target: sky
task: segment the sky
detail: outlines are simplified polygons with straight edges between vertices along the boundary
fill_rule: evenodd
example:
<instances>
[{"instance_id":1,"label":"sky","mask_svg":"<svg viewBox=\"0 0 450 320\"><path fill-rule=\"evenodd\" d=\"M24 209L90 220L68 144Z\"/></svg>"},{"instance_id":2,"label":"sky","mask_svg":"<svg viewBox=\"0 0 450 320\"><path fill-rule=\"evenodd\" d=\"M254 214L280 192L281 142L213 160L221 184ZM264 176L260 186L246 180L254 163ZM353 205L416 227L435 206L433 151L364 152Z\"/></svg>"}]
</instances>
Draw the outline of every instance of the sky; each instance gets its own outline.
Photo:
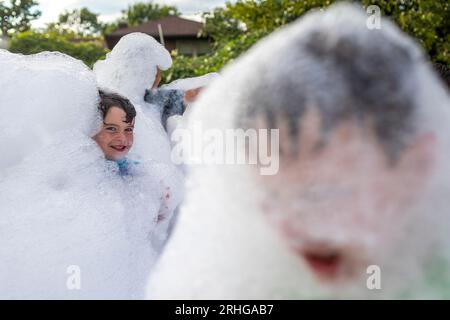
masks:
<instances>
[{"instance_id":1,"label":"sky","mask_svg":"<svg viewBox=\"0 0 450 320\"><path fill-rule=\"evenodd\" d=\"M126 9L128 5L137 2L147 2L144 0L63 0L38 0L40 4L39 8L42 12L42 17L32 23L34 27L43 27L47 23L56 21L60 13L66 10L69 10L77 8L87 7L92 12L100 14L99 19L104 22L113 20L117 18L121 15L121 10ZM204 11L208 11L225 4L226 0L158 0L153 2L162 5L169 5L176 6L183 15L188 17L197 15Z\"/></svg>"}]
</instances>

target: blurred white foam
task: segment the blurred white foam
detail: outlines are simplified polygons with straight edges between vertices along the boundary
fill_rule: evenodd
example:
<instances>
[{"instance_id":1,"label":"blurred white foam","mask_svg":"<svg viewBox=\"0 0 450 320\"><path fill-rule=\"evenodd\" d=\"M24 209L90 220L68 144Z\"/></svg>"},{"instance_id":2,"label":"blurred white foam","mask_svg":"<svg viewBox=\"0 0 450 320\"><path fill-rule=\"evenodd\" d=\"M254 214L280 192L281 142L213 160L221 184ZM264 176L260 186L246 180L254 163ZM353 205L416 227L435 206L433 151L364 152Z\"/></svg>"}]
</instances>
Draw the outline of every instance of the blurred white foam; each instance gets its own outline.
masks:
<instances>
[{"instance_id":1,"label":"blurred white foam","mask_svg":"<svg viewBox=\"0 0 450 320\"><path fill-rule=\"evenodd\" d=\"M282 109L280 102L289 99L289 91L303 90L312 96L321 98L331 109L323 111L332 113L338 106L336 98L351 92L354 83L334 81L330 86L320 86L340 73L330 60L300 51L308 36L320 34L326 36L320 44L335 50L337 41L343 39L340 54L346 54L345 40L351 39L362 52L369 46L378 59L401 59L392 55L392 43L407 49L415 62L398 85L409 90L401 93L406 97L410 96L417 106L417 134L430 133L436 138L437 156L431 182L423 188L423 194L415 199L417 203L399 217L377 218L378 211L368 210L376 234L364 233L359 222L368 217L343 211L331 212L327 215L313 217L299 210L292 224L300 217L309 223L305 228L308 232L326 237L339 245L340 241L352 239L354 245L364 248L356 257L382 266L382 290L368 290L365 271L351 283L327 285L317 280L301 258L290 250L280 236L279 230L269 223L262 204L263 200L275 201L274 211L281 217L286 217L288 207L299 208L303 204L300 196L291 202L275 202L287 191L295 193L297 186L281 180L279 193L268 193L266 184L255 178L254 171L247 166L200 165L189 168L188 188L177 226L149 282L148 297L159 299L257 299L290 298L393 298L449 298L449 235L448 194L450 179L450 171L448 166L450 109L449 98L416 44L385 19L381 30L373 31L367 29L365 12L346 4L334 6L324 12L312 13L271 35L257 44L246 54L224 70L221 77L208 88L197 103L188 110L188 130L200 122L204 130L236 128L236 121L245 115L244 108L253 107L255 111L271 105L275 118L277 108ZM359 94L389 99L384 83L378 82ZM354 62L358 69L371 72L379 66L373 61L361 59ZM352 180L350 175L341 177L341 181ZM300 105L303 101L292 101L292 106ZM417 186L404 185L405 191ZM318 74L311 73L317 66ZM360 159L365 159L363 148ZM307 76L301 70L308 71Z\"/></svg>"}]
</instances>

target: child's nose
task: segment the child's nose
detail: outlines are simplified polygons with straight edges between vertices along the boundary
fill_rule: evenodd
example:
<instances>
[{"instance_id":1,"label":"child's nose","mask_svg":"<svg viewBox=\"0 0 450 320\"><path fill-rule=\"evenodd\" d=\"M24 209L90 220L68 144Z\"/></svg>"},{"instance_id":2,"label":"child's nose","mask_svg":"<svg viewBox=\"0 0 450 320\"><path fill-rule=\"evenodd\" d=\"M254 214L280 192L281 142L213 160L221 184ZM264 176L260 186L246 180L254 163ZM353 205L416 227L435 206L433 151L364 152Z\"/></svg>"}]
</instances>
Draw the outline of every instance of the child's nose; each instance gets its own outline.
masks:
<instances>
[{"instance_id":1,"label":"child's nose","mask_svg":"<svg viewBox=\"0 0 450 320\"><path fill-rule=\"evenodd\" d=\"M126 141L126 137L124 132L118 132L115 137L116 142L117 141L124 142Z\"/></svg>"}]
</instances>

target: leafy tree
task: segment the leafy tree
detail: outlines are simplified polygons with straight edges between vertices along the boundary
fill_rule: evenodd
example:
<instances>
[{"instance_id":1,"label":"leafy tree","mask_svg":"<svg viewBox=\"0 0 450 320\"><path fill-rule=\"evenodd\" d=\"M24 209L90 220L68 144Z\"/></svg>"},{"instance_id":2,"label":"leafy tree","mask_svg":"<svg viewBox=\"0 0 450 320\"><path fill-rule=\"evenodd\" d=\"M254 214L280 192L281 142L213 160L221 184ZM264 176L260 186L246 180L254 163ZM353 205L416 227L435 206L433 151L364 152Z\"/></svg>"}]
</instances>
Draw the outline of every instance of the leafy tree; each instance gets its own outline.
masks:
<instances>
[{"instance_id":1,"label":"leafy tree","mask_svg":"<svg viewBox=\"0 0 450 320\"><path fill-rule=\"evenodd\" d=\"M22 33L15 34L11 40L10 51L16 53L29 54L33 54L45 51L58 51L69 55L83 61L90 67L98 60L104 58L108 50L103 47L100 40L86 42L75 42L69 35L52 32L27 31Z\"/></svg>"},{"instance_id":2,"label":"leafy tree","mask_svg":"<svg viewBox=\"0 0 450 320\"><path fill-rule=\"evenodd\" d=\"M279 27L295 20L303 14L311 9L325 7L331 4L334 0L307 0L299 1L277 0L240 0L235 3L227 3L225 8L217 8L211 13L207 13L203 15L205 19L205 25L202 32L212 37L217 42L222 42L227 41L241 35L247 35L251 33L257 33L261 37L270 33Z\"/></svg>"},{"instance_id":3,"label":"leafy tree","mask_svg":"<svg viewBox=\"0 0 450 320\"><path fill-rule=\"evenodd\" d=\"M185 57L174 54L174 65L165 75L164 80L168 82L180 77L196 76L204 72L218 71L226 64L234 59L247 50L255 43L278 28L297 19L305 13L313 9L324 8L339 0L306 0L300 1L278 0L239 0L234 3L227 3L224 8L217 8L213 12L204 14L205 24L202 33L211 37L214 43L214 51L210 55L195 57ZM365 7L372 5L379 6L384 16L388 16L403 30L418 40L433 61L450 65L450 2L446 1L422 0L360 0L359 3Z\"/></svg>"},{"instance_id":4,"label":"leafy tree","mask_svg":"<svg viewBox=\"0 0 450 320\"><path fill-rule=\"evenodd\" d=\"M56 31L62 33L72 33L79 36L90 36L99 35L103 28L102 22L101 24L98 19L98 14L92 12L84 7L80 9L75 9L71 11L66 11L59 15L58 22L48 24L49 31Z\"/></svg>"},{"instance_id":5,"label":"leafy tree","mask_svg":"<svg viewBox=\"0 0 450 320\"><path fill-rule=\"evenodd\" d=\"M104 23L102 24L102 28L101 32L103 36L107 34L109 34L113 32L121 27L121 25L127 24L118 19L119 20Z\"/></svg>"},{"instance_id":6,"label":"leafy tree","mask_svg":"<svg viewBox=\"0 0 450 320\"><path fill-rule=\"evenodd\" d=\"M217 8L211 12L207 12L203 14L203 18L205 22L203 27L201 31L201 36L209 36L213 40L215 44L224 43L222 42L228 41L244 33L245 31L244 27L239 20L233 17L231 10L228 9L231 4L227 4L227 8Z\"/></svg>"},{"instance_id":7,"label":"leafy tree","mask_svg":"<svg viewBox=\"0 0 450 320\"><path fill-rule=\"evenodd\" d=\"M117 20L103 25L102 32L104 34L112 33L123 25L128 26L135 26L153 20L159 19L163 17L170 16L178 16L181 14L175 6L160 5L152 2L139 2L128 6L127 10L122 10L122 16Z\"/></svg>"},{"instance_id":8,"label":"leafy tree","mask_svg":"<svg viewBox=\"0 0 450 320\"><path fill-rule=\"evenodd\" d=\"M139 2L128 6L128 9L123 11L123 20L131 26L137 25L153 20L168 16L178 16L181 14L176 7L172 6L163 5L155 4L151 2L146 3L144 2Z\"/></svg>"},{"instance_id":9,"label":"leafy tree","mask_svg":"<svg viewBox=\"0 0 450 320\"><path fill-rule=\"evenodd\" d=\"M24 31L29 30L31 26L30 23L31 21L40 17L41 12L35 8L38 4L37 0L10 0L8 4L0 0L0 30L3 35L9 35L15 32L20 32Z\"/></svg>"},{"instance_id":10,"label":"leafy tree","mask_svg":"<svg viewBox=\"0 0 450 320\"><path fill-rule=\"evenodd\" d=\"M363 0L363 4L367 6L372 4L380 7L383 14L389 17L398 24L401 29L418 40L433 61L438 61L450 65L450 1L416 0Z\"/></svg>"},{"instance_id":11,"label":"leafy tree","mask_svg":"<svg viewBox=\"0 0 450 320\"><path fill-rule=\"evenodd\" d=\"M278 28L295 20L310 9L325 7L331 4L334 0L306 0L300 1L278 0L239 0L235 3L227 3L225 8L216 8L213 12L204 14L205 24L201 33L212 38L214 50L212 54L196 57L182 57L175 53L173 55L174 63L172 68L164 74L164 82L169 82L179 77L187 77L199 75L206 72L215 72L250 48L255 43Z\"/></svg>"}]
</instances>

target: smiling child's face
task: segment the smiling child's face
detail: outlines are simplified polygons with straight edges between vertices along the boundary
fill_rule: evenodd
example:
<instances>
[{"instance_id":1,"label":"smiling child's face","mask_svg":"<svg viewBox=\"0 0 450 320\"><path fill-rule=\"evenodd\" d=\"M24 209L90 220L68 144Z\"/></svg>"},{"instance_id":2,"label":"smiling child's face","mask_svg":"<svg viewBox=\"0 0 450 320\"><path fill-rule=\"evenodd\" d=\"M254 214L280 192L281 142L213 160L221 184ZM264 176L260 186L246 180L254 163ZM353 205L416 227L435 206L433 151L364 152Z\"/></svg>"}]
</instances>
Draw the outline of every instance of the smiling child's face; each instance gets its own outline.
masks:
<instances>
[{"instance_id":1,"label":"smiling child's face","mask_svg":"<svg viewBox=\"0 0 450 320\"><path fill-rule=\"evenodd\" d=\"M126 114L120 107L111 107L108 111L103 121L103 125L101 129L93 138L97 143L105 155L108 160L118 160L122 159L127 155L133 144L134 136L133 132L135 119L130 123L126 123Z\"/></svg>"}]
</instances>

